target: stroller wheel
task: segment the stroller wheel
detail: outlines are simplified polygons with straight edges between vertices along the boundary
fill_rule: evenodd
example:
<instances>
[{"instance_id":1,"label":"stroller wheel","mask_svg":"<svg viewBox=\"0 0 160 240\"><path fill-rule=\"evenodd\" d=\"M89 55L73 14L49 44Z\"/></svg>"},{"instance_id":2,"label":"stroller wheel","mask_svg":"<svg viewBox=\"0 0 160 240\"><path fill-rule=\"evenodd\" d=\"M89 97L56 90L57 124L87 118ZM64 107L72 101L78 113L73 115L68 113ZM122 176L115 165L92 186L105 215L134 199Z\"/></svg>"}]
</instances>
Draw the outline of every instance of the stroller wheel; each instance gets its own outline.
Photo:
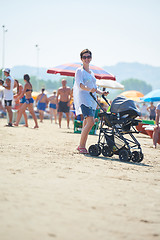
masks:
<instances>
[{"instance_id":1,"label":"stroller wheel","mask_svg":"<svg viewBox=\"0 0 160 240\"><path fill-rule=\"evenodd\" d=\"M141 162L144 158L144 154L142 152L138 153L140 154L140 158L138 162Z\"/></svg>"},{"instance_id":2,"label":"stroller wheel","mask_svg":"<svg viewBox=\"0 0 160 240\"><path fill-rule=\"evenodd\" d=\"M129 154L127 150L123 149L124 150L120 150L119 154L119 158L120 160L125 162L129 161Z\"/></svg>"},{"instance_id":3,"label":"stroller wheel","mask_svg":"<svg viewBox=\"0 0 160 240\"><path fill-rule=\"evenodd\" d=\"M101 149L97 144L95 145L91 145L88 150L90 155L93 156L99 156L101 153Z\"/></svg>"},{"instance_id":4,"label":"stroller wheel","mask_svg":"<svg viewBox=\"0 0 160 240\"><path fill-rule=\"evenodd\" d=\"M132 161L135 162L140 162L140 153L137 151L133 151L132 154ZM143 160L142 158L141 162Z\"/></svg>"},{"instance_id":5,"label":"stroller wheel","mask_svg":"<svg viewBox=\"0 0 160 240\"><path fill-rule=\"evenodd\" d=\"M102 151L103 156L108 157L112 157L113 155L113 154L108 146L103 146Z\"/></svg>"}]
</instances>

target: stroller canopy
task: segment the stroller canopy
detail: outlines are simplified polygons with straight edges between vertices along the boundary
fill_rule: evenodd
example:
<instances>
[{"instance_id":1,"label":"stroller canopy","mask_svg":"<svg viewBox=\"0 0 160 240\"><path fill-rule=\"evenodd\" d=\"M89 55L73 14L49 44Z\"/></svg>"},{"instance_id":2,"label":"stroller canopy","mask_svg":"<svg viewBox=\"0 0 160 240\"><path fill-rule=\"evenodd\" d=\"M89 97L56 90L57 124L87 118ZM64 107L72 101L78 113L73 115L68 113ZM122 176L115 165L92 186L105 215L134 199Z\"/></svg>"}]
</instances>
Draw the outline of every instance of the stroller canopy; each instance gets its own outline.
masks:
<instances>
[{"instance_id":1,"label":"stroller canopy","mask_svg":"<svg viewBox=\"0 0 160 240\"><path fill-rule=\"evenodd\" d=\"M121 95L114 99L111 105L111 107L110 111L113 113L122 113L120 114L125 113L126 115L126 113L130 114L132 112L136 113L137 116L140 116L141 115L140 111L136 106L134 101L127 98Z\"/></svg>"}]
</instances>

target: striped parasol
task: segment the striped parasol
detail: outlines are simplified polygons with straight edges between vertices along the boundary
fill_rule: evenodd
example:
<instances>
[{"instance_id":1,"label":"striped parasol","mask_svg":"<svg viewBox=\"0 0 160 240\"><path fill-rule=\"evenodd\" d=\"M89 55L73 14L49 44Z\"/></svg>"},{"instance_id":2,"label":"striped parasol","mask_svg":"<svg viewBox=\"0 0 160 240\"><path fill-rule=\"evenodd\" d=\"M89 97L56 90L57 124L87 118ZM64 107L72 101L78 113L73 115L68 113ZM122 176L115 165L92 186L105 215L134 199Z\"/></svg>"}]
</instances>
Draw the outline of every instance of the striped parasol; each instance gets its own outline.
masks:
<instances>
[{"instance_id":1,"label":"striped parasol","mask_svg":"<svg viewBox=\"0 0 160 240\"><path fill-rule=\"evenodd\" d=\"M75 75L76 69L82 66L82 64L80 63L67 63L69 64L65 64L57 66L53 68L47 70L47 73L52 74L57 74L59 73L61 75L74 77ZM90 69L92 70L94 74L97 79L107 79L116 81L116 80L115 76L107 72L103 69L99 67L92 65L90 65Z\"/></svg>"}]
</instances>

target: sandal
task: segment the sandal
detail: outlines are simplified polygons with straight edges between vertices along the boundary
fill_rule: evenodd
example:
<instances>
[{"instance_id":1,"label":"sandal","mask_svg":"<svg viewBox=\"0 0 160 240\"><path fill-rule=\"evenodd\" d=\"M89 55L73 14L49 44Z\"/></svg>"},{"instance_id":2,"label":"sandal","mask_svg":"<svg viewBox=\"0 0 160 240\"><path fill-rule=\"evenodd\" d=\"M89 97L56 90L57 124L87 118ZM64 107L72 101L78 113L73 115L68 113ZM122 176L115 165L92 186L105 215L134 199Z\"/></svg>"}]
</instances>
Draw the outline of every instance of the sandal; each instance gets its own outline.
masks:
<instances>
[{"instance_id":1,"label":"sandal","mask_svg":"<svg viewBox=\"0 0 160 240\"><path fill-rule=\"evenodd\" d=\"M77 150L78 150L80 154L89 154L86 148L83 148L78 146Z\"/></svg>"}]
</instances>

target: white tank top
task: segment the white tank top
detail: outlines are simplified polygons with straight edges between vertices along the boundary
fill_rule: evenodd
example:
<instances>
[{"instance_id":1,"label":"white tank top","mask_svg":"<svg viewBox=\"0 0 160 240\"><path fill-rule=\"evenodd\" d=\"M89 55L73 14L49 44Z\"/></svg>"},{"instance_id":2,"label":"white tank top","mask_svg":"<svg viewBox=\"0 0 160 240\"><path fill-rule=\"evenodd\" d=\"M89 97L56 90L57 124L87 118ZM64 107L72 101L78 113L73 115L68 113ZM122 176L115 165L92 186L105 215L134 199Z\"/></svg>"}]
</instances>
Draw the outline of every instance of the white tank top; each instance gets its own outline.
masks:
<instances>
[{"instance_id":1,"label":"white tank top","mask_svg":"<svg viewBox=\"0 0 160 240\"><path fill-rule=\"evenodd\" d=\"M10 88L10 90L9 90L5 88L4 91L4 99L7 100L13 100L13 93L14 83L14 79L10 76L6 77L9 79L10 79L11 83Z\"/></svg>"}]
</instances>

